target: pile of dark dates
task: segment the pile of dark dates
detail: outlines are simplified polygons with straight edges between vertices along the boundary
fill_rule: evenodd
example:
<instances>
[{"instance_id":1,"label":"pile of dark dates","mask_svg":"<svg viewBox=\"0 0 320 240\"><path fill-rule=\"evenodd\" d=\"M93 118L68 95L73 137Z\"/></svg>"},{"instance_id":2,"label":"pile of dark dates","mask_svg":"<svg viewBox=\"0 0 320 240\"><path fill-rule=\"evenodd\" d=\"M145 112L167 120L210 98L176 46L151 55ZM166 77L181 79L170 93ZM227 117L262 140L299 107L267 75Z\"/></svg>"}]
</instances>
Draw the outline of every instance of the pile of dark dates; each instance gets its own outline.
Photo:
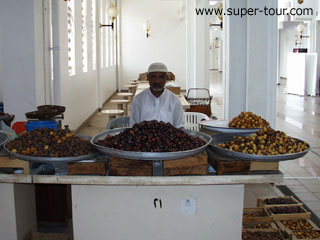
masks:
<instances>
[{"instance_id":1,"label":"pile of dark dates","mask_svg":"<svg viewBox=\"0 0 320 240\"><path fill-rule=\"evenodd\" d=\"M87 155L95 152L94 148L89 141L80 138L76 136L68 129L66 129L55 131L52 129L41 128L43 129L37 129L27 132L23 134L17 138L7 143L5 147L14 153L38 157L73 157Z\"/></svg>"},{"instance_id":2,"label":"pile of dark dates","mask_svg":"<svg viewBox=\"0 0 320 240\"><path fill-rule=\"evenodd\" d=\"M159 122L155 120L150 121L144 121L140 123L136 124L131 128L126 129L118 135L112 136L108 135L104 140L97 141L97 144L105 147L123 150L127 151L144 152L171 152L184 151L198 148L206 144L206 142L199 138L196 138L189 135L182 130L176 128L169 123Z\"/></svg>"},{"instance_id":3,"label":"pile of dark dates","mask_svg":"<svg viewBox=\"0 0 320 240\"><path fill-rule=\"evenodd\" d=\"M278 240L282 240L284 239L282 234L279 232L275 232L257 231L245 231L243 232L242 233L242 239L245 240Z\"/></svg>"},{"instance_id":4,"label":"pile of dark dates","mask_svg":"<svg viewBox=\"0 0 320 240\"><path fill-rule=\"evenodd\" d=\"M278 198L269 198L264 200L264 202L266 205L270 205L285 204L297 204L297 202L290 198L286 198L280 197Z\"/></svg>"},{"instance_id":5,"label":"pile of dark dates","mask_svg":"<svg viewBox=\"0 0 320 240\"><path fill-rule=\"evenodd\" d=\"M274 214L285 214L302 213L306 213L306 211L300 206L282 206L278 207L273 207L268 209Z\"/></svg>"}]
</instances>

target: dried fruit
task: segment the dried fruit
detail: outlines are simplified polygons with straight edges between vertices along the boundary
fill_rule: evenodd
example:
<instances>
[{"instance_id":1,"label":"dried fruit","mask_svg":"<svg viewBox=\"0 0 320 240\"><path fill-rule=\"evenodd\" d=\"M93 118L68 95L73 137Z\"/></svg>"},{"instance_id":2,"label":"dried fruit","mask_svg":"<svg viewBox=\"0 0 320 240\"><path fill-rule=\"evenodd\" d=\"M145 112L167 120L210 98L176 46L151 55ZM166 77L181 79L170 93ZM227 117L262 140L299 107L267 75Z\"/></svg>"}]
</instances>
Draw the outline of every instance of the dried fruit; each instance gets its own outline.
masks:
<instances>
[{"instance_id":1,"label":"dried fruit","mask_svg":"<svg viewBox=\"0 0 320 240\"><path fill-rule=\"evenodd\" d=\"M291 230L312 230L313 228L313 226L305 219L298 219L296 220L282 220L281 223L285 226Z\"/></svg>"},{"instance_id":2,"label":"dried fruit","mask_svg":"<svg viewBox=\"0 0 320 240\"><path fill-rule=\"evenodd\" d=\"M267 121L260 116L257 115L251 112L241 112L241 114L234 118L229 122L229 127L238 128L261 128L266 127L270 125Z\"/></svg>"},{"instance_id":3,"label":"dried fruit","mask_svg":"<svg viewBox=\"0 0 320 240\"><path fill-rule=\"evenodd\" d=\"M297 238L298 239L319 239L320 237L320 232L316 230L313 230L309 231L301 231L293 232L293 233Z\"/></svg>"},{"instance_id":4,"label":"dried fruit","mask_svg":"<svg viewBox=\"0 0 320 240\"><path fill-rule=\"evenodd\" d=\"M300 206L283 206L279 207L273 207L268 209L274 214L285 214L302 213L306 213L305 209L304 209Z\"/></svg>"},{"instance_id":5,"label":"dried fruit","mask_svg":"<svg viewBox=\"0 0 320 240\"><path fill-rule=\"evenodd\" d=\"M242 239L245 240L279 240L283 240L282 234L279 232L275 232L257 231L246 231L242 233Z\"/></svg>"},{"instance_id":6,"label":"dried fruit","mask_svg":"<svg viewBox=\"0 0 320 240\"><path fill-rule=\"evenodd\" d=\"M307 143L287 136L284 132L276 131L269 127L267 127L262 129L255 134L248 136L244 137L240 136L234 136L233 139L222 144L217 144L217 146L231 151L244 153L258 155L273 155L290 154L300 152L307 150L309 147Z\"/></svg>"},{"instance_id":7,"label":"dried fruit","mask_svg":"<svg viewBox=\"0 0 320 240\"><path fill-rule=\"evenodd\" d=\"M193 137L189 135L182 130L176 128L169 123L159 122L155 120L150 121L144 121L140 123L136 124L131 128L126 129L118 135L112 136L108 135L104 140L97 141L97 144L106 147L118 149L127 151L144 152L168 152L185 151L198 148L204 145L206 143L202 139Z\"/></svg>"},{"instance_id":8,"label":"dried fruit","mask_svg":"<svg viewBox=\"0 0 320 240\"><path fill-rule=\"evenodd\" d=\"M291 198L285 197L278 197L276 198L270 198L264 199L264 203L267 205L271 205L284 204L296 204L298 203Z\"/></svg>"},{"instance_id":9,"label":"dried fruit","mask_svg":"<svg viewBox=\"0 0 320 240\"><path fill-rule=\"evenodd\" d=\"M14 153L33 156L38 157L72 157L86 155L95 152L94 147L90 143L90 142L73 135L68 129L55 131L51 129L41 128L43 129L36 129L25 133L20 136L12 141L8 142L6 145L7 148Z\"/></svg>"}]
</instances>

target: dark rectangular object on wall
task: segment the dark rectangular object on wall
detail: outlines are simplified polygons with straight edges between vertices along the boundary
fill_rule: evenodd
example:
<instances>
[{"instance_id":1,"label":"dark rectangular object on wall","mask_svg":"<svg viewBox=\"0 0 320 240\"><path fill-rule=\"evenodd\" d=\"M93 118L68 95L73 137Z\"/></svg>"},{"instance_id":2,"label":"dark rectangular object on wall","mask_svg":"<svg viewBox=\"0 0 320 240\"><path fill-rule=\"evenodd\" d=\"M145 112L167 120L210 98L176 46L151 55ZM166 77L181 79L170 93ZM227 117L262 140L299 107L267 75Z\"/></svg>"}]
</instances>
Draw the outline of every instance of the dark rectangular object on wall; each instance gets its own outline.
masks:
<instances>
[{"instance_id":1,"label":"dark rectangular object on wall","mask_svg":"<svg viewBox=\"0 0 320 240\"><path fill-rule=\"evenodd\" d=\"M306 48L294 48L293 51L295 53L307 53L308 51L308 49Z\"/></svg>"}]
</instances>

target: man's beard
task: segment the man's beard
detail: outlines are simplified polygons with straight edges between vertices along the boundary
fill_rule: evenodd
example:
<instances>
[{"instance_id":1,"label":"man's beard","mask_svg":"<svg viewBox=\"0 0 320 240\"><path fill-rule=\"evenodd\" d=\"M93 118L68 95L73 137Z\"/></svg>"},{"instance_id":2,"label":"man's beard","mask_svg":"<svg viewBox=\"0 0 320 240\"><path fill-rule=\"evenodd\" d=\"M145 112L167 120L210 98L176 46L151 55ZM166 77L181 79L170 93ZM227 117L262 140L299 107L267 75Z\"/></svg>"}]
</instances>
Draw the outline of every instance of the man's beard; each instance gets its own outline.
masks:
<instances>
[{"instance_id":1,"label":"man's beard","mask_svg":"<svg viewBox=\"0 0 320 240\"><path fill-rule=\"evenodd\" d=\"M160 92L164 90L164 87L151 87L152 90L156 92Z\"/></svg>"}]
</instances>

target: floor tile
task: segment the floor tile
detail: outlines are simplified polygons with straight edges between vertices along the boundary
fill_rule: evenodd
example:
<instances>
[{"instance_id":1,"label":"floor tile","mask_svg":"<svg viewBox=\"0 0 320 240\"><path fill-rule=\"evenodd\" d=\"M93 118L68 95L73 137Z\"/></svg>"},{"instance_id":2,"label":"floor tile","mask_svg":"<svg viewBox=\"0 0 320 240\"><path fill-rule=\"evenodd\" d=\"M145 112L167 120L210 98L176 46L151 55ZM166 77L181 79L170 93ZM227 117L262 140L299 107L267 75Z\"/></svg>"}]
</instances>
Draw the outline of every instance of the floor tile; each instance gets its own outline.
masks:
<instances>
[{"instance_id":1,"label":"floor tile","mask_svg":"<svg viewBox=\"0 0 320 240\"><path fill-rule=\"evenodd\" d=\"M319 200L320 198L320 192L315 192L313 193Z\"/></svg>"},{"instance_id":2,"label":"floor tile","mask_svg":"<svg viewBox=\"0 0 320 240\"><path fill-rule=\"evenodd\" d=\"M298 198L302 201L304 202L307 201L319 201L319 199L313 194L309 192L310 193L295 193Z\"/></svg>"},{"instance_id":3,"label":"floor tile","mask_svg":"<svg viewBox=\"0 0 320 240\"><path fill-rule=\"evenodd\" d=\"M320 211L313 211L314 214L319 218L320 218Z\"/></svg>"},{"instance_id":4,"label":"floor tile","mask_svg":"<svg viewBox=\"0 0 320 240\"><path fill-rule=\"evenodd\" d=\"M316 184L314 185L319 184L320 184L320 180L317 178L311 178L309 179L298 179L299 182L304 185L311 185Z\"/></svg>"},{"instance_id":5,"label":"floor tile","mask_svg":"<svg viewBox=\"0 0 320 240\"><path fill-rule=\"evenodd\" d=\"M315 211L320 211L320 202L318 201L305 201L304 204L308 206L309 209L310 207L310 210Z\"/></svg>"},{"instance_id":6,"label":"floor tile","mask_svg":"<svg viewBox=\"0 0 320 240\"><path fill-rule=\"evenodd\" d=\"M311 192L320 192L320 185L317 185L313 184L311 185L305 185L306 188Z\"/></svg>"},{"instance_id":7,"label":"floor tile","mask_svg":"<svg viewBox=\"0 0 320 240\"><path fill-rule=\"evenodd\" d=\"M290 179L284 179L284 184L288 186L298 186L303 184L298 181L299 180Z\"/></svg>"},{"instance_id":8,"label":"floor tile","mask_svg":"<svg viewBox=\"0 0 320 240\"><path fill-rule=\"evenodd\" d=\"M307 187L302 186L288 186L290 190L294 192L295 193L306 193L310 191L306 188Z\"/></svg>"}]
</instances>

